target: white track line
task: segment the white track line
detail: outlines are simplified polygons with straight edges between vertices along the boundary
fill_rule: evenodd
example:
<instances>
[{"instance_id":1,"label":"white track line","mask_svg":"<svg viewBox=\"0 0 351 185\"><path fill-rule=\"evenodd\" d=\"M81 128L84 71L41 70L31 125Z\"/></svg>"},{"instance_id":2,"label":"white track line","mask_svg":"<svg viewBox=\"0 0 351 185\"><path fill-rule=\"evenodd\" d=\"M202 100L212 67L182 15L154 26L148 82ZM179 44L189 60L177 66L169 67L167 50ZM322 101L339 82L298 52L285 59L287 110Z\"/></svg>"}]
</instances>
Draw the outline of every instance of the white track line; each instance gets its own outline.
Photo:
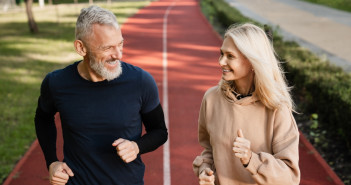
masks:
<instances>
[{"instance_id":1,"label":"white track line","mask_svg":"<svg viewBox=\"0 0 351 185\"><path fill-rule=\"evenodd\" d=\"M167 22L169 13L171 9L174 6L175 2L175 0L167 9L164 15L163 20L163 107L165 119L165 122L168 129L169 130L169 116L168 99L168 86L167 63L168 65L167 56ZM170 136L170 130L169 132L168 130L168 141L164 144L163 149L163 170L164 178L163 176L164 183L162 184L167 185L171 185L171 181L170 162L170 148L169 143L170 139L169 134Z\"/></svg>"}]
</instances>

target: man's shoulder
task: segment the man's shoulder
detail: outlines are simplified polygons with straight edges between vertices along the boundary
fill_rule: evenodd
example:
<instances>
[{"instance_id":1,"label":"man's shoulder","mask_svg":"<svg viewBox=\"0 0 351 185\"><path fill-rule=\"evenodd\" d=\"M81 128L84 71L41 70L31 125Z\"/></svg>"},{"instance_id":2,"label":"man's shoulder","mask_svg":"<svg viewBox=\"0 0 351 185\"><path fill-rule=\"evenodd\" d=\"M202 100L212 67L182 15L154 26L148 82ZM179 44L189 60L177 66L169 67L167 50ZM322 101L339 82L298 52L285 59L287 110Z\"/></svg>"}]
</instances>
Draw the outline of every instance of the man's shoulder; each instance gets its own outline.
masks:
<instances>
[{"instance_id":1,"label":"man's shoulder","mask_svg":"<svg viewBox=\"0 0 351 185\"><path fill-rule=\"evenodd\" d=\"M145 70L137 66L133 65L132 64L121 61L122 67L123 69L122 74L125 73L127 73L130 78L131 76L131 75L135 77L139 76L140 78L138 79L147 80L151 80L149 79L153 78L151 74Z\"/></svg>"},{"instance_id":2,"label":"man's shoulder","mask_svg":"<svg viewBox=\"0 0 351 185\"><path fill-rule=\"evenodd\" d=\"M123 71L126 70L134 72L140 72L144 70L139 67L129 63L123 61L119 61L121 62L121 65L123 69Z\"/></svg>"},{"instance_id":3,"label":"man's shoulder","mask_svg":"<svg viewBox=\"0 0 351 185\"><path fill-rule=\"evenodd\" d=\"M63 68L54 70L54 71L48 73L44 79L43 82L44 83L50 84L49 86L51 87L56 86L64 82L72 82L72 81L74 78L75 72L74 70L76 69L77 65L80 62L76 62L74 63L69 65Z\"/></svg>"},{"instance_id":4,"label":"man's shoulder","mask_svg":"<svg viewBox=\"0 0 351 185\"><path fill-rule=\"evenodd\" d=\"M123 61L121 61L121 65L123 69L123 72L134 73L144 74L148 74L148 72L140 67L134 65L129 63L127 63Z\"/></svg>"},{"instance_id":5,"label":"man's shoulder","mask_svg":"<svg viewBox=\"0 0 351 185\"><path fill-rule=\"evenodd\" d=\"M71 74L76 68L79 62L80 61L76 62L65 67L60 69L57 69L47 74L48 77L53 78L58 78L67 77L67 74Z\"/></svg>"}]
</instances>

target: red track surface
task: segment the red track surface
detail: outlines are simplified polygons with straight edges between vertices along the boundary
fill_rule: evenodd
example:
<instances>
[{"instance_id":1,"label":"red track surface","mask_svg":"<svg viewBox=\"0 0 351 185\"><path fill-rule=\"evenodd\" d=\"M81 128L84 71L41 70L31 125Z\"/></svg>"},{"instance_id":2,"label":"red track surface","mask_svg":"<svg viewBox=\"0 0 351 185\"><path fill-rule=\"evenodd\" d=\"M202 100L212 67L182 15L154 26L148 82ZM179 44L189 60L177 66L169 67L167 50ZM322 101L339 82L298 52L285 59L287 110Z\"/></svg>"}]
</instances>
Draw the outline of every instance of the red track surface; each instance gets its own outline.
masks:
<instances>
[{"instance_id":1,"label":"red track surface","mask_svg":"<svg viewBox=\"0 0 351 185\"><path fill-rule=\"evenodd\" d=\"M198 113L202 97L206 89L217 84L221 74L217 63L221 41L217 34L213 32L211 27L201 13L198 4L198 0L177 0L168 17L167 41L168 59L168 79L169 117L170 123L169 128L171 184L176 185L197 185L197 180L192 171L192 161L202 150L197 141L197 123ZM162 49L163 19L166 9L176 0L163 0L152 3L148 6L142 9L125 23L122 28L123 35L125 39L124 61L139 66L148 71L154 76L159 88L161 101L163 96L162 87L163 74L162 67ZM300 145L300 166L302 175L301 184L306 185L322 185L343 184L340 180L306 139L302 135ZM17 165L3 185L43 185L48 184L48 175L43 156L36 140L30 149ZM146 165L145 185L163 185L163 152L162 147L151 153L143 155L143 159ZM59 136L58 146L62 146L62 138ZM60 158L62 158L62 151L60 151Z\"/></svg>"}]
</instances>

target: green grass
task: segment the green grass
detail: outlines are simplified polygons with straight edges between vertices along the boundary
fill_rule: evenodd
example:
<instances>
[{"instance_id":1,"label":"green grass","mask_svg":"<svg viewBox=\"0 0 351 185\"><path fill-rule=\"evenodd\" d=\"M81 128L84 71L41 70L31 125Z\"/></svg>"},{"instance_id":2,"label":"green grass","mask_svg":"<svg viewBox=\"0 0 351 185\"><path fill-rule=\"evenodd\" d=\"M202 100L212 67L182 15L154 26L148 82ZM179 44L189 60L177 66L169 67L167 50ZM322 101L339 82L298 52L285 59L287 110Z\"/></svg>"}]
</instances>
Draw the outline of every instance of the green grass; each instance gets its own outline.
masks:
<instances>
[{"instance_id":1,"label":"green grass","mask_svg":"<svg viewBox=\"0 0 351 185\"><path fill-rule=\"evenodd\" d=\"M13 168L16 163L23 155L35 139L34 118L35 110L39 93L41 81L46 74L51 71L65 66L82 58L75 53L73 45L74 37L75 22L81 8L86 7L88 4L79 4L77 5L69 5L49 6L43 9L34 8L33 13L39 28L39 33L34 35L29 33L27 18L25 12L9 12L5 14L0 14L0 121L0 185ZM124 22L126 18L133 14L140 8L148 4L148 0L139 2L115 2L110 5L104 4L96 4L114 12L120 24Z\"/></svg>"},{"instance_id":2,"label":"green grass","mask_svg":"<svg viewBox=\"0 0 351 185\"><path fill-rule=\"evenodd\" d=\"M351 0L303 0L305 1L313 3L318 4L324 5L329 7L341 10L351 12Z\"/></svg>"}]
</instances>

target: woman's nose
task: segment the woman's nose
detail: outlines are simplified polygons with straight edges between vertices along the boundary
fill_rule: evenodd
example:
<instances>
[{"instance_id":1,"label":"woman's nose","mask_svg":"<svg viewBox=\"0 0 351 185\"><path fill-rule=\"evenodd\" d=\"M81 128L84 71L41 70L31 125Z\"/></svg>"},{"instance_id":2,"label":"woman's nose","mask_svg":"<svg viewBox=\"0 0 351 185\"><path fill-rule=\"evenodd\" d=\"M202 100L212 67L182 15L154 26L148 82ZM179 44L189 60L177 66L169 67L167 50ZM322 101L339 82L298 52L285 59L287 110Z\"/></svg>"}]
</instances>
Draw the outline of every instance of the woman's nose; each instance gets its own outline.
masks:
<instances>
[{"instance_id":1,"label":"woman's nose","mask_svg":"<svg viewBox=\"0 0 351 185\"><path fill-rule=\"evenodd\" d=\"M227 63L224 56L221 56L219 59L219 64L220 66L224 66L228 64Z\"/></svg>"}]
</instances>

